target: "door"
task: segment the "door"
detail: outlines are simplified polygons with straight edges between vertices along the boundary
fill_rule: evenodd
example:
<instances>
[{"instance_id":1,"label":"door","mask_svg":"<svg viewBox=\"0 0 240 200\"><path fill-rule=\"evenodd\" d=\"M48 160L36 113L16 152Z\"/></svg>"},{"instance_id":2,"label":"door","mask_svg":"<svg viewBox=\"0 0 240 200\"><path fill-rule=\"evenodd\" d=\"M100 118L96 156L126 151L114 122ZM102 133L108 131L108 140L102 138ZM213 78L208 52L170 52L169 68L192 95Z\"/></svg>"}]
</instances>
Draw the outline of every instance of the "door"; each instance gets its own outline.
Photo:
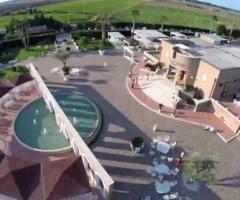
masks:
<instances>
[{"instance_id":1,"label":"door","mask_svg":"<svg viewBox=\"0 0 240 200\"><path fill-rule=\"evenodd\" d=\"M225 82L223 86L222 93L221 92L221 97L226 97L230 88L230 82Z\"/></svg>"}]
</instances>

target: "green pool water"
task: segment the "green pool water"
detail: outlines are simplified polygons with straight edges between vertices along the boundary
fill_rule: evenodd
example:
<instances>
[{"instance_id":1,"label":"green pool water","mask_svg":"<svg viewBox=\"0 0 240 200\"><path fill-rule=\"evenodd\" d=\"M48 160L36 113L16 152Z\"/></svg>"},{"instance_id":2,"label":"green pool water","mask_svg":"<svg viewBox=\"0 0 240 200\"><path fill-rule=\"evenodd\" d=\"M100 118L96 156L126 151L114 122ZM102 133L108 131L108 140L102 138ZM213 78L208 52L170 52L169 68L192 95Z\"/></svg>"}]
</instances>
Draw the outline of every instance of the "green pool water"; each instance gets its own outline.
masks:
<instances>
[{"instance_id":1,"label":"green pool water","mask_svg":"<svg viewBox=\"0 0 240 200\"><path fill-rule=\"evenodd\" d=\"M54 113L50 113L42 97L41 98L29 104L20 111L15 121L14 127L16 136L21 142L29 147L33 148L37 150L51 151L55 151L70 148L70 142L63 135L59 130L59 128L56 122ZM81 136L85 140L90 137L95 133L100 121L100 113L96 105L86 98L80 95L73 94L69 93L62 93L53 95L65 113L68 118L72 123L75 128Z\"/></svg>"}]
</instances>

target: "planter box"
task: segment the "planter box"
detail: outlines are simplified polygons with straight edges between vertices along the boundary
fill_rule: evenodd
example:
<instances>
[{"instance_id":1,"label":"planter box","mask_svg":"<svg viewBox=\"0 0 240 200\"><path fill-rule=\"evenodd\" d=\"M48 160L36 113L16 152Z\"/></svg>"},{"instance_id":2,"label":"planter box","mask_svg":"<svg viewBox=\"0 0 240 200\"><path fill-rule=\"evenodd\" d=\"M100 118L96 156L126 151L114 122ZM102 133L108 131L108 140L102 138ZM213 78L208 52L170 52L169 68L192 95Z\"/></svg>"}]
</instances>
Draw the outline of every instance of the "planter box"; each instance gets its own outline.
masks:
<instances>
[{"instance_id":1,"label":"planter box","mask_svg":"<svg viewBox=\"0 0 240 200\"><path fill-rule=\"evenodd\" d=\"M143 149L144 145L143 145L140 147L133 147L132 143L130 143L131 152L132 151L136 153L141 153L139 152Z\"/></svg>"},{"instance_id":2,"label":"planter box","mask_svg":"<svg viewBox=\"0 0 240 200\"><path fill-rule=\"evenodd\" d=\"M103 50L99 50L99 53L101 56L105 54L105 51Z\"/></svg>"}]
</instances>

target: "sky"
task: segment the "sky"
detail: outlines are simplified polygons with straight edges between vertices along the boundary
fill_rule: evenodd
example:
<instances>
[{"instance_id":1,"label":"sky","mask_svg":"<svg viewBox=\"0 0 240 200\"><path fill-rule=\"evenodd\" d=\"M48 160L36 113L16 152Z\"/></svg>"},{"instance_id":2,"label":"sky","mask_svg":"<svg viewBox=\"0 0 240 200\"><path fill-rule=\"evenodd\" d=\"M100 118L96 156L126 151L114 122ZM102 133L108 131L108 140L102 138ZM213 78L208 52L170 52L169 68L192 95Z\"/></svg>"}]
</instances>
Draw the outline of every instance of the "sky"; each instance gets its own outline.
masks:
<instances>
[{"instance_id":1,"label":"sky","mask_svg":"<svg viewBox=\"0 0 240 200\"><path fill-rule=\"evenodd\" d=\"M240 0L200 0L198 1L206 2L222 6L238 10L240 11ZM10 0L0 0L0 2L8 1Z\"/></svg>"},{"instance_id":2,"label":"sky","mask_svg":"<svg viewBox=\"0 0 240 200\"><path fill-rule=\"evenodd\" d=\"M240 10L240 0L200 0L198 1L206 2L222 6L230 8L237 10Z\"/></svg>"}]
</instances>

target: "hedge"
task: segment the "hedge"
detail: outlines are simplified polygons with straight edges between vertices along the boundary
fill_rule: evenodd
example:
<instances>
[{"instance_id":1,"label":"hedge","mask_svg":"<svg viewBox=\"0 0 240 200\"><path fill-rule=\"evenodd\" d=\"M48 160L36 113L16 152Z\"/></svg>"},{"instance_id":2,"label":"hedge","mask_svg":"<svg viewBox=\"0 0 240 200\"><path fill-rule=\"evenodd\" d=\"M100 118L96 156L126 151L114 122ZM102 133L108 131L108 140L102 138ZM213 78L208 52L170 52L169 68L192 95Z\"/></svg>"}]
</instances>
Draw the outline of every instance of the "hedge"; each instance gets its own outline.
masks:
<instances>
[{"instance_id":1,"label":"hedge","mask_svg":"<svg viewBox=\"0 0 240 200\"><path fill-rule=\"evenodd\" d=\"M30 45L38 44L44 41L48 42L46 43L52 42L56 41L55 40L56 33L54 32L48 32L50 33L39 34L31 35L30 38ZM17 38L12 38L14 39L5 40L1 42L0 46L0 50L5 48L14 47L22 47L23 45L21 39Z\"/></svg>"}]
</instances>

